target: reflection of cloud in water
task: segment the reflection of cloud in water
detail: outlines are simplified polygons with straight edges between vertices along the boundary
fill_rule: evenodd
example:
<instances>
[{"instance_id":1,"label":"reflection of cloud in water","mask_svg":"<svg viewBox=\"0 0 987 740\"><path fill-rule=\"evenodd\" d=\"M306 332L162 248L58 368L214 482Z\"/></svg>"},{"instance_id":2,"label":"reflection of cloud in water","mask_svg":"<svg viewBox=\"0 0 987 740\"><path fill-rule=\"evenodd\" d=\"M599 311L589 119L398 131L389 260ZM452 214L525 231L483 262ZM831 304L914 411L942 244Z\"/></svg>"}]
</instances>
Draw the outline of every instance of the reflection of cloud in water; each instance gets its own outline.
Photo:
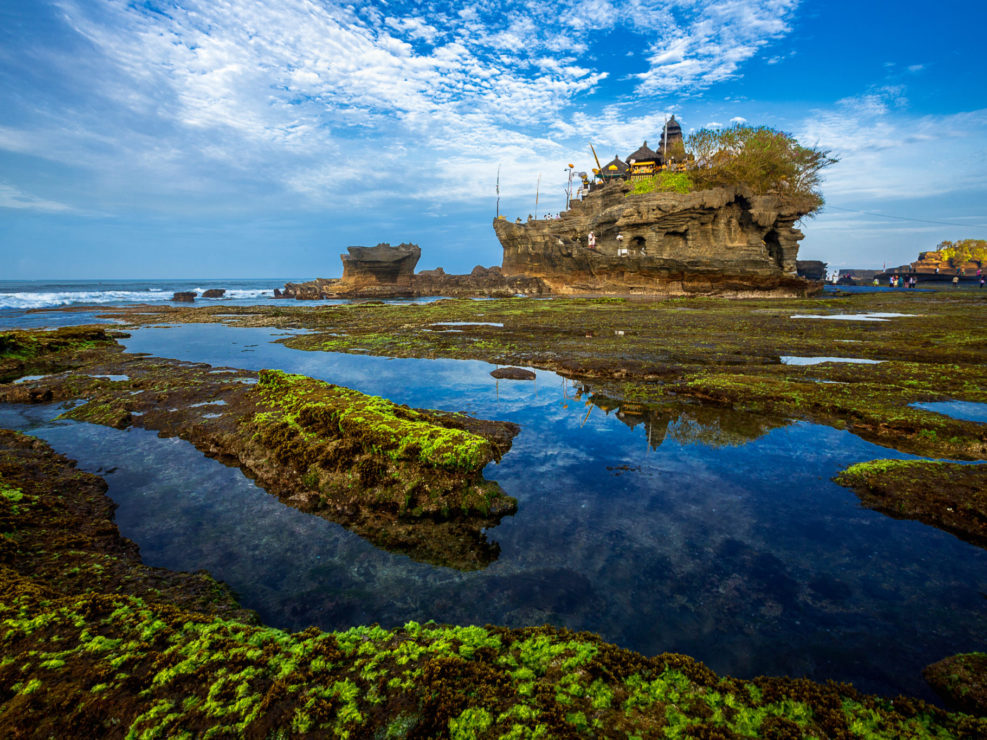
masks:
<instances>
[{"instance_id":1,"label":"reflection of cloud in water","mask_svg":"<svg viewBox=\"0 0 987 740\"><path fill-rule=\"evenodd\" d=\"M982 609L987 553L916 522L897 521L860 507L855 496L829 480L851 462L899 455L840 430L800 422L792 423L696 405L647 407L593 397L593 407L558 376L540 371L534 383L497 382L487 374L494 366L478 362L404 360L295 351L271 343L267 331L194 325L168 330L139 330L127 343L133 350L220 365L281 368L318 377L413 405L468 410L477 416L515 421L523 428L509 455L485 472L520 502L518 513L487 533L502 546L500 558L482 572L458 573L380 550L332 523L286 508L234 471L150 434L123 436L114 430L74 425L44 431L66 453L119 470L110 476L111 492L122 500L119 517L151 563L192 570L204 567L229 582L269 623L294 629L313 624L332 627L377 621L389 627L410 620L515 625L545 622L599 632L607 639L651 655L668 649L689 653L721 672L743 675L784 673L856 681L863 690L929 696L920 676L922 666L961 647L980 644L987 625ZM238 352L245 344L259 344L254 353Z\"/></svg>"}]
</instances>

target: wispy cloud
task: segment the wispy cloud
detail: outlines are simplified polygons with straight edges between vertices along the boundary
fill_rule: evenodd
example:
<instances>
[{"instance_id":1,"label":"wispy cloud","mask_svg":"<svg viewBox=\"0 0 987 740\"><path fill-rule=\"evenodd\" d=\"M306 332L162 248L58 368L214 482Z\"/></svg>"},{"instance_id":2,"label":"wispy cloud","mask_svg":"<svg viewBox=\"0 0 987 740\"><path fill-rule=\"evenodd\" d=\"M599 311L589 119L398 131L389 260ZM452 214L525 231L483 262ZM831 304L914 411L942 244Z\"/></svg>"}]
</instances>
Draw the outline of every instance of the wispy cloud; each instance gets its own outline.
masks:
<instances>
[{"instance_id":1,"label":"wispy cloud","mask_svg":"<svg viewBox=\"0 0 987 740\"><path fill-rule=\"evenodd\" d=\"M44 213L63 213L76 211L73 207L63 203L43 199L24 192L18 188L8 184L0 183L0 208L33 211Z\"/></svg>"},{"instance_id":2,"label":"wispy cloud","mask_svg":"<svg viewBox=\"0 0 987 740\"><path fill-rule=\"evenodd\" d=\"M526 174L592 139L619 152L660 130L664 116L641 110L654 93L698 90L739 73L742 64L787 30L797 0L566 0L562 3L476 0L462 4L399 1L354 5L318 0L198 0L154 2L55 0L61 19L89 51L81 63L36 52L77 96L20 111L22 124L0 128L0 149L39 157L89 172L91 198L105 192L125 201L139 191L155 201L195 197L196 208L207 202L245 203L244 194L318 206L380 195L467 200L475 197L486 170L502 161L509 193L514 170ZM637 74L625 100L600 112L585 100L611 74L605 54L586 53L603 35L619 26L653 41L644 45L645 71Z\"/></svg>"},{"instance_id":3,"label":"wispy cloud","mask_svg":"<svg viewBox=\"0 0 987 740\"><path fill-rule=\"evenodd\" d=\"M725 0L714 2L680 0L661 4L667 9L662 13L655 12L655 20L674 20L669 24L652 27L665 30L651 46L648 57L649 69L637 75L641 93L658 93L699 90L737 75L742 64L756 55L761 49L790 32L790 21L798 5L798 0L767 0L763 2L748 0Z\"/></svg>"},{"instance_id":4,"label":"wispy cloud","mask_svg":"<svg viewBox=\"0 0 987 740\"><path fill-rule=\"evenodd\" d=\"M826 173L824 191L832 203L851 198L919 198L959 191L987 191L987 109L946 115L913 115L908 112L904 87L887 85L837 102L832 108L815 110L795 132L800 141L832 150L842 161Z\"/></svg>"}]
</instances>

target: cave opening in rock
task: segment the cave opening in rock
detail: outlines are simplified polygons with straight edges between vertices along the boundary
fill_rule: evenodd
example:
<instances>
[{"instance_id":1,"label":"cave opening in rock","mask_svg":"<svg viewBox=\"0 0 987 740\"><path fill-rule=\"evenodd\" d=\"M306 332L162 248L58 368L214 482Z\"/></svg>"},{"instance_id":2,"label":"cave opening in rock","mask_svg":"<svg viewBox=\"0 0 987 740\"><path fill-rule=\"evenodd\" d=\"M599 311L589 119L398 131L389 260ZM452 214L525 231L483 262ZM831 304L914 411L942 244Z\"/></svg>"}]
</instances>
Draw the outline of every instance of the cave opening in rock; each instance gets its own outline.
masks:
<instances>
[{"instance_id":1,"label":"cave opening in rock","mask_svg":"<svg viewBox=\"0 0 987 740\"><path fill-rule=\"evenodd\" d=\"M771 230L764 236L764 244L770 257L780 269L783 267L783 253L778 234L776 230Z\"/></svg>"},{"instance_id":2,"label":"cave opening in rock","mask_svg":"<svg viewBox=\"0 0 987 740\"><path fill-rule=\"evenodd\" d=\"M631 240L629 245L631 252L642 255L646 253L646 243L644 237L640 236L634 236Z\"/></svg>"}]
</instances>

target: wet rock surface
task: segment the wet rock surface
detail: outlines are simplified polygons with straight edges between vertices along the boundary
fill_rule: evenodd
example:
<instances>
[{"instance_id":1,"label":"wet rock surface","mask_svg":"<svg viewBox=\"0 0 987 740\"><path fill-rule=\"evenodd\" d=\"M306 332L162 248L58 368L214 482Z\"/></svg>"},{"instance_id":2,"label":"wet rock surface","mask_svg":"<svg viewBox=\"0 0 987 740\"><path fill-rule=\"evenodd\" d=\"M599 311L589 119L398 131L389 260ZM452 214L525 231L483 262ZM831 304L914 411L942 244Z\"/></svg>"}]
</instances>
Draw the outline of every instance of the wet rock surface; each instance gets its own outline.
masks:
<instances>
[{"instance_id":1,"label":"wet rock surface","mask_svg":"<svg viewBox=\"0 0 987 740\"><path fill-rule=\"evenodd\" d=\"M520 380L533 380L537 377L533 371L522 368L514 367L504 367L491 371L490 375L495 378L499 379Z\"/></svg>"},{"instance_id":2,"label":"wet rock surface","mask_svg":"<svg viewBox=\"0 0 987 740\"><path fill-rule=\"evenodd\" d=\"M969 465L932 461L876 460L855 465L840 473L835 479L839 484L852 488L866 506L896 518L917 520L950 532L964 540L981 547L987 547L987 464Z\"/></svg>"},{"instance_id":3,"label":"wet rock surface","mask_svg":"<svg viewBox=\"0 0 987 740\"><path fill-rule=\"evenodd\" d=\"M523 276L505 276L497 266L487 268L478 265L467 275L446 274L442 267L412 275L407 282L382 283L367 281L349 282L345 280L321 279L299 284L288 283L283 290L275 289L275 298L291 298L302 300L365 298L408 298L438 296L457 297L511 297L517 295L542 295L550 292L548 286L540 279Z\"/></svg>"},{"instance_id":4,"label":"wet rock surface","mask_svg":"<svg viewBox=\"0 0 987 740\"><path fill-rule=\"evenodd\" d=\"M99 354L87 353L87 364L23 383L0 385L1 402L32 403L82 399L86 402L64 412L63 417L120 428L136 426L183 438L210 456L240 467L264 488L292 506L339 522L378 545L430 562L468 570L486 566L497 557L497 545L489 543L481 531L515 510L517 503L481 475L484 465L506 453L519 429L514 424L481 420L459 414L412 409L341 387L278 371L215 371L211 366L122 354L120 346L107 343Z\"/></svg>"},{"instance_id":5,"label":"wet rock surface","mask_svg":"<svg viewBox=\"0 0 987 740\"><path fill-rule=\"evenodd\" d=\"M987 716L987 653L979 652L961 654L949 657L930 665L922 673L928 682L948 705L957 710L981 717Z\"/></svg>"},{"instance_id":6,"label":"wet rock surface","mask_svg":"<svg viewBox=\"0 0 987 740\"><path fill-rule=\"evenodd\" d=\"M224 289L206 289L202 294L202 298L221 298L225 296L226 290Z\"/></svg>"},{"instance_id":7,"label":"wet rock surface","mask_svg":"<svg viewBox=\"0 0 987 740\"><path fill-rule=\"evenodd\" d=\"M142 566L132 544L120 538L107 515L111 509L102 479L75 470L72 463L38 440L0 430L0 656L0 734L9 737L236 735L240 736L463 737L544 736L849 737L864 727L870 735L882 737L943 736L976 738L987 732L986 722L901 696L892 702L859 693L848 685L782 678L743 680L718 676L701 663L671 652L648 658L603 642L597 636L547 627L518 629L409 623L402 628L358 627L339 632L304 631L291 633L254 624L249 613L237 609L227 590L203 574L178 574Z\"/></svg>"},{"instance_id":8,"label":"wet rock surface","mask_svg":"<svg viewBox=\"0 0 987 740\"><path fill-rule=\"evenodd\" d=\"M195 291L183 291L179 292L175 292L173 295L172 300L176 302L184 302L191 303L195 301L196 295Z\"/></svg>"}]
</instances>

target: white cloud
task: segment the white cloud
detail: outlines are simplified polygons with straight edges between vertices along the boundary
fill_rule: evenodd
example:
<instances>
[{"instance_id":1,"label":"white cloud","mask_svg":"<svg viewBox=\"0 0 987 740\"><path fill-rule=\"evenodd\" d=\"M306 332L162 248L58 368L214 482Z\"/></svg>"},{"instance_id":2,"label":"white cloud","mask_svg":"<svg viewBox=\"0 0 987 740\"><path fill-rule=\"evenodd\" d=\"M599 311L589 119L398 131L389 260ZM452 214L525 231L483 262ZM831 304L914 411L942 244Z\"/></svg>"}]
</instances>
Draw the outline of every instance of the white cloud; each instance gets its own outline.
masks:
<instances>
[{"instance_id":1,"label":"white cloud","mask_svg":"<svg viewBox=\"0 0 987 740\"><path fill-rule=\"evenodd\" d=\"M87 55L77 67L62 59L56 73L84 97L36 106L30 125L0 129L0 148L38 157L89 172L89 197L132 201L138 191L151 203L196 195L196 202L250 202L228 197L235 192L291 199L317 207L391 194L462 201L477 197L478 180L501 161L509 189L514 169L523 174L583 150L587 140L624 155L646 138L658 136L665 115L640 112L655 92L696 90L737 74L741 64L784 33L798 0L564 0L559 4L532 0L476 0L457 7L430 2L346 5L327 0L188 0L168 5L167 14L128 0L54 0L68 26L86 42ZM619 26L657 40L640 55L649 67L637 76L635 94L599 113L582 102L609 74L587 50L596 38Z\"/></svg>"},{"instance_id":2,"label":"white cloud","mask_svg":"<svg viewBox=\"0 0 987 740\"><path fill-rule=\"evenodd\" d=\"M843 99L829 109L816 110L797 128L796 137L804 143L830 150L842 160L825 174L824 194L834 203L857 198L921 198L962 191L987 191L987 110L944 115L911 116L905 109L904 90L899 87L884 87L853 98Z\"/></svg>"},{"instance_id":3,"label":"white cloud","mask_svg":"<svg viewBox=\"0 0 987 740\"><path fill-rule=\"evenodd\" d=\"M12 185L0 183L0 208L35 211L45 213L60 213L71 212L76 209L63 203L43 199L24 192Z\"/></svg>"},{"instance_id":4,"label":"white cloud","mask_svg":"<svg viewBox=\"0 0 987 740\"><path fill-rule=\"evenodd\" d=\"M746 118L739 116L735 116L730 119L730 124L744 124L748 122Z\"/></svg>"},{"instance_id":5,"label":"white cloud","mask_svg":"<svg viewBox=\"0 0 987 740\"><path fill-rule=\"evenodd\" d=\"M680 0L664 4L677 23L654 25L661 37L649 47L649 70L638 74L640 92L646 94L699 90L737 75L742 64L754 56L763 48L790 32L789 22L798 4L798 0L722 0L710 2ZM639 6L652 5L641 2Z\"/></svg>"}]
</instances>

